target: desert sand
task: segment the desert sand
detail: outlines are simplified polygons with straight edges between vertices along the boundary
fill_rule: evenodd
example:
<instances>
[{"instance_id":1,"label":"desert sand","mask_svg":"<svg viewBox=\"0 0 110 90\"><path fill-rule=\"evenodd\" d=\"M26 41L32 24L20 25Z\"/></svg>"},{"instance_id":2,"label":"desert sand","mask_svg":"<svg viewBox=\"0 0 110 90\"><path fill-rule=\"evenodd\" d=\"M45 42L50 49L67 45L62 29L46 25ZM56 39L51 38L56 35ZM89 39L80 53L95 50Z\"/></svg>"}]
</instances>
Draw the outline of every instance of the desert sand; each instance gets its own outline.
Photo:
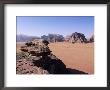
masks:
<instances>
[{"instance_id":1,"label":"desert sand","mask_svg":"<svg viewBox=\"0 0 110 90\"><path fill-rule=\"evenodd\" d=\"M94 43L89 43L85 44L81 43L76 43L74 44L66 42L58 42L54 43L50 43L49 46L49 47L53 54L59 58L59 59L63 61L67 68L75 69L85 72L89 74L94 74ZM24 44L22 43L17 43L17 52L21 51L20 50L20 47Z\"/></svg>"},{"instance_id":2,"label":"desert sand","mask_svg":"<svg viewBox=\"0 0 110 90\"><path fill-rule=\"evenodd\" d=\"M64 62L68 69L69 68L80 70L88 73L90 74L93 74L94 72L94 43L89 43L85 44L75 43L75 44L63 42L58 42L56 43L51 43L49 46L52 51L53 54L55 55Z\"/></svg>"}]
</instances>

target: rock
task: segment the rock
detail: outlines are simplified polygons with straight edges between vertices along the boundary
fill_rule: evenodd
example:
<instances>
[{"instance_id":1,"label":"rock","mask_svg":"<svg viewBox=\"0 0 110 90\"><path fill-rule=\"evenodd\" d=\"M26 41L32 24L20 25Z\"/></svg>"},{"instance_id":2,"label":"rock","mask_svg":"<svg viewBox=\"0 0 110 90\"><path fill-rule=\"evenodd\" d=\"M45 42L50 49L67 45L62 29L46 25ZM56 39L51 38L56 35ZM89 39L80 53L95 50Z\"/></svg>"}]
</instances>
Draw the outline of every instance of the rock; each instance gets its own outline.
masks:
<instances>
[{"instance_id":1,"label":"rock","mask_svg":"<svg viewBox=\"0 0 110 90\"><path fill-rule=\"evenodd\" d=\"M16 69L16 73L19 74L48 74L48 71L43 69L40 67L41 68L34 66L34 65L32 61L30 61L32 60L28 61L24 59L25 60L21 60L21 62L16 61L18 62L17 63L16 66L17 64Z\"/></svg>"},{"instance_id":2,"label":"rock","mask_svg":"<svg viewBox=\"0 0 110 90\"><path fill-rule=\"evenodd\" d=\"M16 54L16 60L18 60L26 58L29 56L29 53L25 52L20 52Z\"/></svg>"},{"instance_id":3,"label":"rock","mask_svg":"<svg viewBox=\"0 0 110 90\"><path fill-rule=\"evenodd\" d=\"M42 57L43 59L47 56L50 55L51 52L48 46L49 42L45 40L43 42L42 40L42 45L40 41L40 46L39 44L35 44L32 42L28 42L24 44L26 45L21 47L21 52L20 52L16 54L17 62L17 66L16 70L17 74L25 74L32 73L41 74L45 74L50 73L46 70L41 68L43 67L41 66L45 64L41 63L42 65L40 65L40 67L35 66L33 62L36 61L41 60ZM42 60L43 63L45 60Z\"/></svg>"},{"instance_id":4,"label":"rock","mask_svg":"<svg viewBox=\"0 0 110 90\"><path fill-rule=\"evenodd\" d=\"M72 33L67 39L66 37L67 40L65 41L68 41L72 43L86 43L87 41L87 39L86 39L84 34L75 32L76 33Z\"/></svg>"},{"instance_id":5,"label":"rock","mask_svg":"<svg viewBox=\"0 0 110 90\"><path fill-rule=\"evenodd\" d=\"M35 43L31 42L28 42L24 44L29 47L31 46L35 46Z\"/></svg>"}]
</instances>

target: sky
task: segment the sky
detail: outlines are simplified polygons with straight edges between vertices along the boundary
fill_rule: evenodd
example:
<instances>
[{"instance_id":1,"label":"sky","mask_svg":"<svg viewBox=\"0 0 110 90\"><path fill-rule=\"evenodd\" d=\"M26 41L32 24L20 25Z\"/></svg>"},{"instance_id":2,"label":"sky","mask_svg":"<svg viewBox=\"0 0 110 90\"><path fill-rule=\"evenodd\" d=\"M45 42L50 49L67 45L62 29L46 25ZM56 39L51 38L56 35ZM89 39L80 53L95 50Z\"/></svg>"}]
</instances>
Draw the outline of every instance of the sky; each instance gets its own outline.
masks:
<instances>
[{"instance_id":1,"label":"sky","mask_svg":"<svg viewBox=\"0 0 110 90\"><path fill-rule=\"evenodd\" d=\"M49 33L54 34L60 34L64 36L70 35L75 32L83 33L86 37L89 37L94 34L94 16L18 16L16 17L17 29L17 34L22 34L30 36L39 36L39 37L43 35L48 35Z\"/></svg>"}]
</instances>

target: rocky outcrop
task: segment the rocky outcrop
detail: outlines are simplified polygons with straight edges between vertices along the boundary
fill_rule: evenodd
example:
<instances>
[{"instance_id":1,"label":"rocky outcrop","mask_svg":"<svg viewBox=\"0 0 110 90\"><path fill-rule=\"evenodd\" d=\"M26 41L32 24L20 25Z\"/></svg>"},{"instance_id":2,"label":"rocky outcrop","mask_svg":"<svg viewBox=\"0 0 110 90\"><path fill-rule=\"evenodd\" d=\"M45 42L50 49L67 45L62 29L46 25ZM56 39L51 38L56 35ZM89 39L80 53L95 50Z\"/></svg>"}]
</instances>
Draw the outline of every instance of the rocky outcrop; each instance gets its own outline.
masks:
<instances>
[{"instance_id":1,"label":"rocky outcrop","mask_svg":"<svg viewBox=\"0 0 110 90\"><path fill-rule=\"evenodd\" d=\"M45 35L41 36L41 39L46 40L50 42L60 42L64 41L64 39L63 35L57 34L48 34L47 36Z\"/></svg>"},{"instance_id":2,"label":"rocky outcrop","mask_svg":"<svg viewBox=\"0 0 110 90\"><path fill-rule=\"evenodd\" d=\"M17 58L17 62L16 73L19 74L29 74L27 73L31 74L29 73L40 74L49 74L47 73L54 74L59 74L67 72L65 71L66 69L66 65L59 59L54 55L51 52L48 46L49 42L48 44L48 41L44 40L43 42L42 40L42 45L38 45L38 46L35 44L31 42L27 42L24 47L23 45L21 48L21 52L17 53L16 60Z\"/></svg>"},{"instance_id":3,"label":"rocky outcrop","mask_svg":"<svg viewBox=\"0 0 110 90\"><path fill-rule=\"evenodd\" d=\"M86 43L87 41L87 39L86 39L84 34L75 32L76 33L72 33L68 39L69 42L74 43Z\"/></svg>"},{"instance_id":4,"label":"rocky outcrop","mask_svg":"<svg viewBox=\"0 0 110 90\"><path fill-rule=\"evenodd\" d=\"M66 68L66 65L62 62L63 61L59 59L54 55L52 54L50 55L49 56L45 58L45 60L42 58L37 58L39 57L31 58L33 57L25 59L21 59L17 60L16 67L16 73L19 74L88 74L82 71L76 70L77 69Z\"/></svg>"},{"instance_id":5,"label":"rocky outcrop","mask_svg":"<svg viewBox=\"0 0 110 90\"><path fill-rule=\"evenodd\" d=\"M17 59L16 68L16 74L49 74L49 72L48 71L43 69L40 67L35 66L33 63L33 61L28 59L29 60L25 59L19 59L18 61Z\"/></svg>"}]
</instances>

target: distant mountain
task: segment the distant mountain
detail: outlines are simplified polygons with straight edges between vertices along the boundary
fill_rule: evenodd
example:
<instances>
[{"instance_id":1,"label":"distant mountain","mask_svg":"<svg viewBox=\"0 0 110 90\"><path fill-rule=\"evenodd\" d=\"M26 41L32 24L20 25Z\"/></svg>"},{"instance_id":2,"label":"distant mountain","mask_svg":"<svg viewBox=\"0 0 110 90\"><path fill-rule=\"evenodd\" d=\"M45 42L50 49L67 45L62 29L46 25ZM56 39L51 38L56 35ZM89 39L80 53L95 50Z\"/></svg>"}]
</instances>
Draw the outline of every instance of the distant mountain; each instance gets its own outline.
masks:
<instances>
[{"instance_id":1,"label":"distant mountain","mask_svg":"<svg viewBox=\"0 0 110 90\"><path fill-rule=\"evenodd\" d=\"M19 42L25 42L30 41L34 39L41 39L39 37L35 36L29 36L21 34L17 35L16 36L16 41Z\"/></svg>"},{"instance_id":2,"label":"distant mountain","mask_svg":"<svg viewBox=\"0 0 110 90\"><path fill-rule=\"evenodd\" d=\"M41 36L41 39L48 40L50 42L60 42L64 41L64 39L63 35L57 34L48 34L47 36L45 35Z\"/></svg>"},{"instance_id":3,"label":"distant mountain","mask_svg":"<svg viewBox=\"0 0 110 90\"><path fill-rule=\"evenodd\" d=\"M87 40L84 34L76 32L74 34L73 32L70 36L66 37L66 39L65 40L72 43L86 43L87 41Z\"/></svg>"},{"instance_id":4,"label":"distant mountain","mask_svg":"<svg viewBox=\"0 0 110 90\"><path fill-rule=\"evenodd\" d=\"M61 42L65 41L73 43L89 43L94 42L94 36L93 34L90 38L86 39L85 35L82 33L75 32L73 33L72 33L69 35L65 37L62 35L58 34L54 34L42 35L41 37L35 36L29 36L21 34L17 35L16 37L16 41L19 42L24 42L31 41L35 39L41 39L46 40L50 42Z\"/></svg>"}]
</instances>

